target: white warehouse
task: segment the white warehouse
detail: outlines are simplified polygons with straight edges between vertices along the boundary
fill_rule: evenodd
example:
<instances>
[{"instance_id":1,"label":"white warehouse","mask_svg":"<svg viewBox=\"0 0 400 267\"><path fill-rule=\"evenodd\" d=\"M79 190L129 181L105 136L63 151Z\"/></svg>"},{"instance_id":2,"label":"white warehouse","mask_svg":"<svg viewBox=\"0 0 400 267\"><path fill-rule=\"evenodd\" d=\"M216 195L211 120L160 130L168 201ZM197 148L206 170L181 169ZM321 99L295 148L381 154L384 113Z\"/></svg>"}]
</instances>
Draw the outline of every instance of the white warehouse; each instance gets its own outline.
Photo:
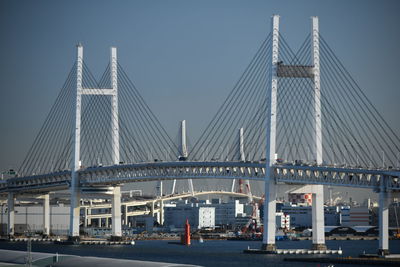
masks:
<instances>
[{"instance_id":1,"label":"white warehouse","mask_svg":"<svg viewBox=\"0 0 400 267\"><path fill-rule=\"evenodd\" d=\"M179 228L183 228L187 220L189 220L189 223L192 229L215 228L215 207L208 207L200 206L196 203L197 204L177 204L176 207L164 207L164 224L173 227Z\"/></svg>"},{"instance_id":2,"label":"white warehouse","mask_svg":"<svg viewBox=\"0 0 400 267\"><path fill-rule=\"evenodd\" d=\"M15 221L14 228L16 233L22 234L28 230L34 232L44 232L44 223L43 206L15 206ZM70 210L69 206L57 205L50 205L50 233L56 235L67 235L69 228L69 216ZM0 220L1 226L0 230L4 233L6 232L7 218L7 207L3 205L1 207L1 216Z\"/></svg>"}]
</instances>

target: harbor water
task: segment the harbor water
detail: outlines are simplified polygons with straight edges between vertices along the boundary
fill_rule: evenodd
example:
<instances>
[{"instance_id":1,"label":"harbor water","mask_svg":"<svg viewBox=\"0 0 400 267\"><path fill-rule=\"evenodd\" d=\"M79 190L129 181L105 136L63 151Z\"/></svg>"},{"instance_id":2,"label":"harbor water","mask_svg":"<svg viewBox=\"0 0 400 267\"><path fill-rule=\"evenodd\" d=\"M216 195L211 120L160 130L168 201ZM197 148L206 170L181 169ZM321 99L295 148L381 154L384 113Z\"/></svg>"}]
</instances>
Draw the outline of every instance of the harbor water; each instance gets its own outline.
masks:
<instances>
[{"instance_id":1,"label":"harbor water","mask_svg":"<svg viewBox=\"0 0 400 267\"><path fill-rule=\"evenodd\" d=\"M215 267L228 266L250 266L254 267L263 266L291 266L296 265L296 267L305 266L328 266L328 263L286 262L283 258L292 257L296 257L296 255L266 255L244 254L243 250L249 248L261 248L261 242L255 241L237 241L215 240L206 240L202 243L194 240L191 246L186 246L174 244L169 244L167 240L137 240L134 245L118 245L114 246L100 245L57 245L50 243L32 243L32 251L37 252L54 253L84 256L102 257L122 259L176 263ZM376 253L378 245L378 240L328 240L327 245L329 249L337 249L340 247L343 251L343 256L351 256L356 257L361 253ZM311 241L278 241L276 245L280 248L290 249L311 248ZM0 242L0 249L17 250L26 250L26 243L22 242ZM400 240L390 240L391 253L400 253ZM313 255L310 257L333 257L335 256L317 255ZM337 266L363 266L361 265L349 265L341 264Z\"/></svg>"}]
</instances>

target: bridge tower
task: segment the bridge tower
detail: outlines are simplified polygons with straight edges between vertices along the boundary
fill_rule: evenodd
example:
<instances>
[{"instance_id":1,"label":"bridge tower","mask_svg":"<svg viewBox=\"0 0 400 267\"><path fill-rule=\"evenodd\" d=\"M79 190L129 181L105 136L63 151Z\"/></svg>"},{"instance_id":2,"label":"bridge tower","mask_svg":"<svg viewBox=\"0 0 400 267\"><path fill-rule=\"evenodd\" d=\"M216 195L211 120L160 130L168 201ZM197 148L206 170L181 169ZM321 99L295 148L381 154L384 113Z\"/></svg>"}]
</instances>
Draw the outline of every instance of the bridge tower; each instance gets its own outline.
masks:
<instances>
[{"instance_id":1,"label":"bridge tower","mask_svg":"<svg viewBox=\"0 0 400 267\"><path fill-rule=\"evenodd\" d=\"M182 120L180 124L180 154L183 159L186 159L188 156L187 142L186 125L186 120Z\"/></svg>"},{"instance_id":2,"label":"bridge tower","mask_svg":"<svg viewBox=\"0 0 400 267\"><path fill-rule=\"evenodd\" d=\"M187 138L186 125L186 120L182 120L180 123L180 133L179 138L180 136L179 156L179 161L183 161L187 160L188 156ZM188 179L188 187L189 191L193 196L194 194L194 190L193 183L192 179ZM175 193L176 182L176 178L175 180L174 178L172 187L171 194Z\"/></svg>"},{"instance_id":3,"label":"bridge tower","mask_svg":"<svg viewBox=\"0 0 400 267\"><path fill-rule=\"evenodd\" d=\"M312 66L305 66L309 71L304 71L304 66L288 65L279 64L279 16L275 14L272 18L272 40L271 53L272 57L271 66L271 84L267 93L268 104L267 119L266 162L264 217L264 228L262 249L269 251L276 251L275 239L276 221L275 222L276 204L276 182L274 178L272 166L275 162L276 144L277 93L278 87L278 78L307 78L312 79L314 88L314 106L315 140L316 162L319 166L323 163L322 150L321 92L320 89L320 69L319 46L319 32L318 17L311 17L312 23L312 40L311 44L312 60ZM313 193L312 212L313 249L320 250L326 249L324 231L324 196L323 185L306 186L296 191L304 193Z\"/></svg>"},{"instance_id":4,"label":"bridge tower","mask_svg":"<svg viewBox=\"0 0 400 267\"><path fill-rule=\"evenodd\" d=\"M244 162L246 159L245 153L244 134L244 129L242 126L238 131L238 145L239 161ZM251 191L250 183L249 179L244 180L244 183L242 179L239 179L238 190L241 193L245 193L248 195L248 199L249 203L253 201L253 199ZM231 188L231 192L234 192L235 187L236 179L233 179L232 182ZM244 187L244 192L243 189L243 185Z\"/></svg>"},{"instance_id":5,"label":"bridge tower","mask_svg":"<svg viewBox=\"0 0 400 267\"><path fill-rule=\"evenodd\" d=\"M271 64L272 68L271 73L271 86L270 86L266 96L269 102L267 102L268 110L267 108L266 151L265 187L264 216L264 225L262 249L269 251L275 251L276 249L275 241L276 219L276 183L273 177L273 171L272 166L275 160L276 144L276 120L277 98L277 93L278 79L277 72L279 44L279 15L273 15L272 20L272 57L271 55L272 60Z\"/></svg>"},{"instance_id":6,"label":"bridge tower","mask_svg":"<svg viewBox=\"0 0 400 267\"><path fill-rule=\"evenodd\" d=\"M83 88L83 46L79 43L77 46L77 72L76 99L74 143L73 169L72 169L70 190L71 196L70 219L70 230L69 235L71 240L79 240L80 202L80 198L79 171L81 167L80 152L81 122L82 100L82 95L92 95L111 96L111 110L112 114L111 118L112 144L112 158L114 164L119 164L120 160L119 145L119 128L118 105L118 84L117 61L117 51L115 47L110 47L110 66L111 88L107 89L103 89ZM113 189L112 204L112 236L118 238L122 236L121 225L121 211L120 207L121 199L120 186L116 185Z\"/></svg>"},{"instance_id":7,"label":"bridge tower","mask_svg":"<svg viewBox=\"0 0 400 267\"><path fill-rule=\"evenodd\" d=\"M312 40L311 45L312 53L313 75L314 92L315 124L315 136L316 158L316 163L321 166L323 162L322 151L322 129L321 106L320 76L320 68L319 45L319 26L318 17L311 17L312 21ZM325 241L324 220L324 190L323 185L313 185L312 188L312 230L313 236L312 240L313 248L319 250L326 249Z\"/></svg>"}]
</instances>

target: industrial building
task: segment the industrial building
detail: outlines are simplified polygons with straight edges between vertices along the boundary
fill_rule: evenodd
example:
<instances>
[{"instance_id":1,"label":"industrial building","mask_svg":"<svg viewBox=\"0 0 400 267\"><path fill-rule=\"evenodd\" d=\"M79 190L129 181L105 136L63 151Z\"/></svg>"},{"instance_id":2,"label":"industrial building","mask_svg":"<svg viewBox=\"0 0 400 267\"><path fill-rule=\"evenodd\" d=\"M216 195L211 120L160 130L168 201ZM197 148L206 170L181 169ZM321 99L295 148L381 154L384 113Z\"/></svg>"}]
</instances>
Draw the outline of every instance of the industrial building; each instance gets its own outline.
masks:
<instances>
[{"instance_id":1,"label":"industrial building","mask_svg":"<svg viewBox=\"0 0 400 267\"><path fill-rule=\"evenodd\" d=\"M344 206L340 207L340 225L345 226L367 226L371 225L371 213L369 208L367 207L357 207Z\"/></svg>"},{"instance_id":2,"label":"industrial building","mask_svg":"<svg viewBox=\"0 0 400 267\"><path fill-rule=\"evenodd\" d=\"M183 203L179 203L174 207L164 207L164 224L171 227L178 228L184 228L185 223L187 219L192 229L199 229L208 228L215 229L215 208L202 206L197 203L187 203L186 201Z\"/></svg>"},{"instance_id":3,"label":"industrial building","mask_svg":"<svg viewBox=\"0 0 400 267\"><path fill-rule=\"evenodd\" d=\"M244 208L244 204L242 204L237 200L230 201L226 203L224 203L219 199L214 199L209 203L204 204L202 205L213 207L215 208L215 225L226 225L235 226L236 224L236 218L240 216L241 217L245 217Z\"/></svg>"},{"instance_id":4,"label":"industrial building","mask_svg":"<svg viewBox=\"0 0 400 267\"><path fill-rule=\"evenodd\" d=\"M31 232L42 233L46 232L44 228L44 220L45 220L42 206L15 206L15 222L14 226L16 231L14 232L22 234L28 231ZM67 235L69 228L69 218L70 206L58 205L50 205L50 217L49 215L50 222L50 230L52 234L57 235ZM7 207L1 204L1 214L0 218L1 228L0 226L1 235L6 235L7 215Z\"/></svg>"},{"instance_id":5,"label":"industrial building","mask_svg":"<svg viewBox=\"0 0 400 267\"><path fill-rule=\"evenodd\" d=\"M332 226L366 226L371 225L371 217L369 209L366 207L334 206L329 207L324 207L324 217L325 225ZM300 206L287 204L280 207L281 212L286 215L290 215L290 224L291 228L307 228L312 226L312 206Z\"/></svg>"}]
</instances>

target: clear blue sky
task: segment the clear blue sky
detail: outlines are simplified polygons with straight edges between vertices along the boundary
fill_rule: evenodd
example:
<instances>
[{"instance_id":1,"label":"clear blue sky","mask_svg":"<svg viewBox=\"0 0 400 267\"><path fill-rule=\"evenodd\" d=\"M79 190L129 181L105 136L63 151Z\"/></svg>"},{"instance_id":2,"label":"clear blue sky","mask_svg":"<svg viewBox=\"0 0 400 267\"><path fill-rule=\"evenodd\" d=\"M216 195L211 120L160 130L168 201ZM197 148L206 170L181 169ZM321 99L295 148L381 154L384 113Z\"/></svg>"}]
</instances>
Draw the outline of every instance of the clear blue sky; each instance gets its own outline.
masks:
<instances>
[{"instance_id":1,"label":"clear blue sky","mask_svg":"<svg viewBox=\"0 0 400 267\"><path fill-rule=\"evenodd\" d=\"M321 33L381 113L400 136L399 104L400 94L398 83L400 54L399 50L400 36L400 1L348 1L344 0L328 1L237 1L233 0L105 1L4 1L0 2L0 84L1 88L0 123L1 127L0 150L0 170L18 167L32 143L75 60L75 44L83 42L85 59L94 74L98 76L103 72L109 58L109 46L117 46L120 62L140 90L142 95L173 138L177 135L179 120L186 119L192 144L208 123L268 33L272 14L281 14L281 32L295 50L310 31L310 16L319 16Z\"/></svg>"}]
</instances>

